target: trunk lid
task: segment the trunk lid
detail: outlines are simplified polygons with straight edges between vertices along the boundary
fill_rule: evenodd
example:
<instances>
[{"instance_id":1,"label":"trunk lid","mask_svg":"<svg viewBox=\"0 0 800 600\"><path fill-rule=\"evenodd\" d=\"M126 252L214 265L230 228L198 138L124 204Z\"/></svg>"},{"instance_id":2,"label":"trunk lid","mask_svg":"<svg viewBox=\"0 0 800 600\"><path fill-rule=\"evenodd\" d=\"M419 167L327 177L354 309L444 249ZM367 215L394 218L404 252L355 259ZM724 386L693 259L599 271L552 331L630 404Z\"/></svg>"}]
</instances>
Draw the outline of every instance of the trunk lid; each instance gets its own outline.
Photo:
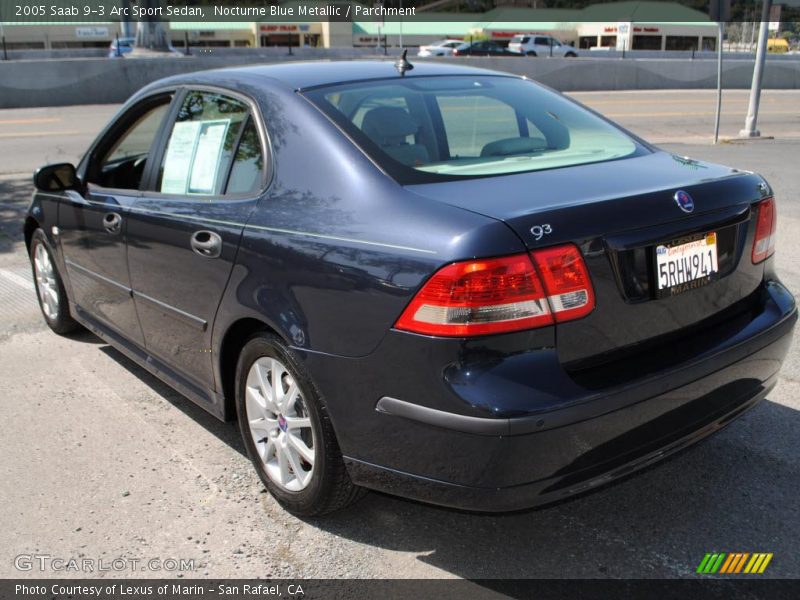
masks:
<instances>
[{"instance_id":1,"label":"trunk lid","mask_svg":"<svg viewBox=\"0 0 800 600\"><path fill-rule=\"evenodd\" d=\"M504 221L531 250L569 242L579 245L593 281L597 308L584 319L556 325L557 348L562 363L579 368L624 356L644 344L675 339L683 331L693 330L722 311L741 304L754 294L763 277L763 265L753 265L750 259L754 226L752 204L763 197L764 182L759 176L726 167L700 162L659 151L635 158L515 175L409 186L417 194ZM718 273L709 283L668 296L656 286L656 246L699 239L712 231L717 234ZM695 203L692 213L683 212L674 197L679 189L689 194Z\"/></svg>"}]
</instances>

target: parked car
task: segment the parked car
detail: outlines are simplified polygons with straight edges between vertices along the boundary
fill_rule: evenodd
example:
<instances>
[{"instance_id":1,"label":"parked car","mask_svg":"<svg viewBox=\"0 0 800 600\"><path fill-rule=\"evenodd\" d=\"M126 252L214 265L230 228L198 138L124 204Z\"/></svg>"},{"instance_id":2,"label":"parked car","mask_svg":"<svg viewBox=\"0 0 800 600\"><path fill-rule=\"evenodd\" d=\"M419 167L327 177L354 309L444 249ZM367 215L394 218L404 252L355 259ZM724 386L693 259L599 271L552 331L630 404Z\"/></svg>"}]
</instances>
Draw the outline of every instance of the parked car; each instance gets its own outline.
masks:
<instances>
[{"instance_id":1,"label":"parked car","mask_svg":"<svg viewBox=\"0 0 800 600\"><path fill-rule=\"evenodd\" d=\"M763 399L775 385L797 318L796 302L775 273L776 200L768 183L757 174L677 156L660 150L558 93L518 76L452 65L355 61L281 64L182 74L150 84L132 97L96 139L78 165L60 164L39 168L24 231L44 320L58 334L84 327L220 419L238 419L247 452L268 491L288 510L306 515L330 512L355 501L366 487L453 507L500 512L560 500L643 468L717 431Z\"/></svg>"},{"instance_id":2,"label":"parked car","mask_svg":"<svg viewBox=\"0 0 800 600\"><path fill-rule=\"evenodd\" d=\"M532 35L520 34L514 36L510 41L508 46L509 50L531 56L577 57L579 52L572 46L564 44L552 36Z\"/></svg>"},{"instance_id":3,"label":"parked car","mask_svg":"<svg viewBox=\"0 0 800 600\"><path fill-rule=\"evenodd\" d=\"M420 46L417 56L421 57L442 56L451 56L455 48L463 44L463 40L446 39L435 42L429 45Z\"/></svg>"},{"instance_id":4,"label":"parked car","mask_svg":"<svg viewBox=\"0 0 800 600\"><path fill-rule=\"evenodd\" d=\"M111 42L109 49L108 58L114 58L119 57L132 52L135 42L135 38L131 37L124 37L122 38L117 38Z\"/></svg>"},{"instance_id":5,"label":"parked car","mask_svg":"<svg viewBox=\"0 0 800 600\"><path fill-rule=\"evenodd\" d=\"M512 51L495 42L489 41L477 41L473 42L465 42L453 49L452 56L524 56L522 54Z\"/></svg>"}]
</instances>

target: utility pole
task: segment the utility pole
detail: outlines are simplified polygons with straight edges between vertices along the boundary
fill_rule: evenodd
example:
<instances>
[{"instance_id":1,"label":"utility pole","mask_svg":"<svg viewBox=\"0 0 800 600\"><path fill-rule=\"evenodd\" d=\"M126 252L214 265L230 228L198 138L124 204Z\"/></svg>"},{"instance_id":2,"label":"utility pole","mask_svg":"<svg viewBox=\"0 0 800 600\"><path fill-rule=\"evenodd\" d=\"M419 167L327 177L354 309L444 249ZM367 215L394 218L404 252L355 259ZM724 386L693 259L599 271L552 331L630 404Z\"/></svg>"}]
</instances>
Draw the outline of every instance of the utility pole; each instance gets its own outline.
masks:
<instances>
[{"instance_id":1,"label":"utility pole","mask_svg":"<svg viewBox=\"0 0 800 600\"><path fill-rule=\"evenodd\" d=\"M8 58L6 43L5 32L3 24L0 19L0 36L2 39L2 44L3 60L7 62Z\"/></svg>"},{"instance_id":2,"label":"utility pole","mask_svg":"<svg viewBox=\"0 0 800 600\"><path fill-rule=\"evenodd\" d=\"M715 119L714 140L714 144L718 144L721 114L722 94L722 59L725 22L730 19L731 8L731 4L730 0L711 0L709 7L711 20L717 22L718 26L717 55L717 99Z\"/></svg>"},{"instance_id":3,"label":"utility pole","mask_svg":"<svg viewBox=\"0 0 800 600\"><path fill-rule=\"evenodd\" d=\"M718 22L718 43L717 72L717 100L715 121L714 144L717 144L719 139L719 134L721 114L722 94L722 48L724 36L724 22Z\"/></svg>"},{"instance_id":4,"label":"utility pole","mask_svg":"<svg viewBox=\"0 0 800 600\"><path fill-rule=\"evenodd\" d=\"M3 60L6 61L8 60L7 48L6 47L5 31L2 19L2 14L0 11L0 38L2 38L2 44Z\"/></svg>"},{"instance_id":5,"label":"utility pole","mask_svg":"<svg viewBox=\"0 0 800 600\"><path fill-rule=\"evenodd\" d=\"M769 19L772 0L763 0L762 11L757 48L747 115L744 128L739 133L739 137L746 138L760 137L760 132L757 128L757 122L760 99L762 81L766 57L769 28Z\"/></svg>"},{"instance_id":6,"label":"utility pole","mask_svg":"<svg viewBox=\"0 0 800 600\"><path fill-rule=\"evenodd\" d=\"M146 10L146 16L137 23L137 29L135 45L132 55L141 54L147 54L155 52L162 53L173 51L166 32L160 20L149 13L160 6L160 0L142 0L139 6Z\"/></svg>"},{"instance_id":7,"label":"utility pole","mask_svg":"<svg viewBox=\"0 0 800 600\"><path fill-rule=\"evenodd\" d=\"M122 37L128 38L133 37L132 24L130 13L131 13L131 0L122 0L123 16L121 21L121 25Z\"/></svg>"},{"instance_id":8,"label":"utility pole","mask_svg":"<svg viewBox=\"0 0 800 600\"><path fill-rule=\"evenodd\" d=\"M399 22L399 40L400 50L402 53L403 47L404 49L403 42L403 19L402 15L403 5L403 1L399 0L400 10L401 14Z\"/></svg>"}]
</instances>

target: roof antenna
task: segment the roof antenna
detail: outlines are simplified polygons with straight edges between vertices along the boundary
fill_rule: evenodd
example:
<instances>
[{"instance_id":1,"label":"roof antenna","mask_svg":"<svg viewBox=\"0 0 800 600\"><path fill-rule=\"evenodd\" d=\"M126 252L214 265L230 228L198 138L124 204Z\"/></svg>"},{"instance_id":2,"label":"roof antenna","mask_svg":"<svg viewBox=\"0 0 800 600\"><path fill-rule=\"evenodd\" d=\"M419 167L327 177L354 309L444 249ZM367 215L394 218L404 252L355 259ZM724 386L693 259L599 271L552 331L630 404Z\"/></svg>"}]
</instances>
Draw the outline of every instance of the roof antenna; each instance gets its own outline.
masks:
<instances>
[{"instance_id":1,"label":"roof antenna","mask_svg":"<svg viewBox=\"0 0 800 600\"><path fill-rule=\"evenodd\" d=\"M409 62L406 57L407 55L408 49L404 49L401 57L396 61L394 65L396 69L397 69L401 76L404 76L406 71L411 71L415 66Z\"/></svg>"}]
</instances>

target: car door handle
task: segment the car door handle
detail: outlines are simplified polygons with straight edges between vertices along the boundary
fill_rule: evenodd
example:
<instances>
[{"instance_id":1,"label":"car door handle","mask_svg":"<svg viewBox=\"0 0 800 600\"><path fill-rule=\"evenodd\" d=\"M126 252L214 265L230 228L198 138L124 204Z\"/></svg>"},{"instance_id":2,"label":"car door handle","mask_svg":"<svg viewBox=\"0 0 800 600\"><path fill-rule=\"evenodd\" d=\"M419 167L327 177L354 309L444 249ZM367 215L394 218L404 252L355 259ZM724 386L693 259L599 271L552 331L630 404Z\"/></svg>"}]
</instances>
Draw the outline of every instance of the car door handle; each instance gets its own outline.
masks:
<instances>
[{"instance_id":1,"label":"car door handle","mask_svg":"<svg viewBox=\"0 0 800 600\"><path fill-rule=\"evenodd\" d=\"M106 213L103 218L103 226L106 231L111 234L117 234L121 231L122 217L118 213L113 212L109 213Z\"/></svg>"},{"instance_id":2,"label":"car door handle","mask_svg":"<svg viewBox=\"0 0 800 600\"><path fill-rule=\"evenodd\" d=\"M202 230L196 232L192 235L190 244L194 252L206 258L216 258L221 255L222 247L222 239L218 234L211 231Z\"/></svg>"}]
</instances>

